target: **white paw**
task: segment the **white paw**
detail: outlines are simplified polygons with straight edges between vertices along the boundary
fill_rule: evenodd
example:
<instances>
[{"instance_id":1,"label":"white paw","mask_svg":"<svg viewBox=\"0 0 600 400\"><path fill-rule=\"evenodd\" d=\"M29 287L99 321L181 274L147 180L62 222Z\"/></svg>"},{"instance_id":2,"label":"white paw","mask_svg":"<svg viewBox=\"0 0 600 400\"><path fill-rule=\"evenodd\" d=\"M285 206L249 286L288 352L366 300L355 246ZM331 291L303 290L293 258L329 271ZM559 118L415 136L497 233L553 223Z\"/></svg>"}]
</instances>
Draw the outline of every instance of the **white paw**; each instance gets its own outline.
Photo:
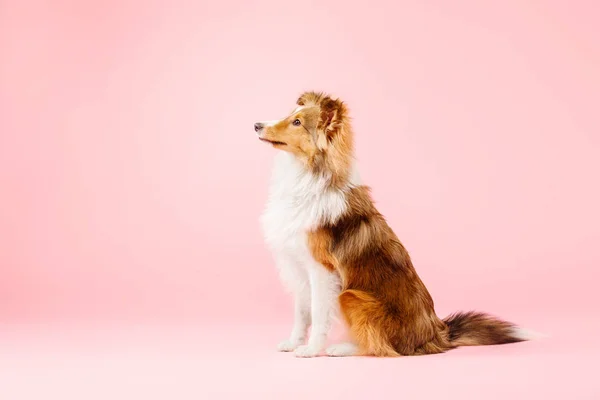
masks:
<instances>
[{"instance_id":1,"label":"white paw","mask_svg":"<svg viewBox=\"0 0 600 400\"><path fill-rule=\"evenodd\" d=\"M320 349L318 348L313 347L309 345L304 345L296 348L295 352L295 356L298 357L306 358L315 357L319 355Z\"/></svg>"},{"instance_id":2,"label":"white paw","mask_svg":"<svg viewBox=\"0 0 600 400\"><path fill-rule=\"evenodd\" d=\"M352 343L341 343L337 344L330 345L326 350L326 355L334 357L342 357L353 356L358 353L358 349L356 345Z\"/></svg>"},{"instance_id":3,"label":"white paw","mask_svg":"<svg viewBox=\"0 0 600 400\"><path fill-rule=\"evenodd\" d=\"M285 340L279 343L278 348L277 346L278 351L285 352L290 352L295 350L300 344L299 342L295 342L288 339Z\"/></svg>"}]
</instances>

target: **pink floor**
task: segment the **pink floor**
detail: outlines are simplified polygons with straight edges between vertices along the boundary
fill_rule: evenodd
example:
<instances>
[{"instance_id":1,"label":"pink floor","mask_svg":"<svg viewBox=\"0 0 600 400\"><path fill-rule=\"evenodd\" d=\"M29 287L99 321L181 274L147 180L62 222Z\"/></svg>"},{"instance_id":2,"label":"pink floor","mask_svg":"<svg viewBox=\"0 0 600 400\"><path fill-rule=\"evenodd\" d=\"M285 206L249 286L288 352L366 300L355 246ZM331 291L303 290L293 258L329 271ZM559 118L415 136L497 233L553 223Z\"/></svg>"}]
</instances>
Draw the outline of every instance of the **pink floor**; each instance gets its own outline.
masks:
<instances>
[{"instance_id":1,"label":"pink floor","mask_svg":"<svg viewBox=\"0 0 600 400\"><path fill-rule=\"evenodd\" d=\"M389 359L359 358L335 359L330 358L296 359L291 354L277 353L273 348L288 328L282 325L197 327L180 325L98 326L2 326L0 341L0 399L235 399L245 398L266 399L429 399L600 399L598 372L600 324L597 319L557 317L557 321L541 321L536 325L552 335L532 342L483 348L462 348L443 355Z\"/></svg>"}]
</instances>

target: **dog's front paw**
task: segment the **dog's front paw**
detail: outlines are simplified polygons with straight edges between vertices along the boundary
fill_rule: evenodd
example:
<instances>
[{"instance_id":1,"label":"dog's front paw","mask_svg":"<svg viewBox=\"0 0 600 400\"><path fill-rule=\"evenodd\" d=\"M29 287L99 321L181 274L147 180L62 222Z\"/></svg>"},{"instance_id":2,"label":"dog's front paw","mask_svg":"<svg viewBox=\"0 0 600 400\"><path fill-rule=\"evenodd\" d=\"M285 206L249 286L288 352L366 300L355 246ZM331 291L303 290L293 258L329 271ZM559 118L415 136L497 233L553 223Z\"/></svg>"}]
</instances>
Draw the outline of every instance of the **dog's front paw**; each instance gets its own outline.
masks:
<instances>
[{"instance_id":1,"label":"dog's front paw","mask_svg":"<svg viewBox=\"0 0 600 400\"><path fill-rule=\"evenodd\" d=\"M319 355L320 349L309 345L304 345L296 348L295 352L295 356L297 357L306 358L315 357Z\"/></svg>"},{"instance_id":2,"label":"dog's front paw","mask_svg":"<svg viewBox=\"0 0 600 400\"><path fill-rule=\"evenodd\" d=\"M280 342L278 346L277 347L278 351L283 352L289 352L293 351L301 345L299 344L301 343L287 339L281 342Z\"/></svg>"}]
</instances>

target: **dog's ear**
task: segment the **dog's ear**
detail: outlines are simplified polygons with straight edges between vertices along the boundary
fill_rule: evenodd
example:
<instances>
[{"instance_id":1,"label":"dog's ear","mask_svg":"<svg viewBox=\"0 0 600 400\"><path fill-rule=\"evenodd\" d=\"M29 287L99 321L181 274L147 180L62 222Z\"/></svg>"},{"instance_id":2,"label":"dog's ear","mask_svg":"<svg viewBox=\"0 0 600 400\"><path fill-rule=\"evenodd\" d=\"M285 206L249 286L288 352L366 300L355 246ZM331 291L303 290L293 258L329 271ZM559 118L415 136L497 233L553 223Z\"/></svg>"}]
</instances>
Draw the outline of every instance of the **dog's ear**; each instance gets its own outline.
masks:
<instances>
[{"instance_id":1,"label":"dog's ear","mask_svg":"<svg viewBox=\"0 0 600 400\"><path fill-rule=\"evenodd\" d=\"M321 93L313 91L307 91L302 94L298 99L296 103L299 106L307 106L318 105L323 98L325 97L323 93Z\"/></svg>"},{"instance_id":2,"label":"dog's ear","mask_svg":"<svg viewBox=\"0 0 600 400\"><path fill-rule=\"evenodd\" d=\"M346 109L344 103L337 99L332 99L329 97L324 97L320 103L320 116L318 128L323 130L327 135L329 140L341 126L345 117Z\"/></svg>"}]
</instances>

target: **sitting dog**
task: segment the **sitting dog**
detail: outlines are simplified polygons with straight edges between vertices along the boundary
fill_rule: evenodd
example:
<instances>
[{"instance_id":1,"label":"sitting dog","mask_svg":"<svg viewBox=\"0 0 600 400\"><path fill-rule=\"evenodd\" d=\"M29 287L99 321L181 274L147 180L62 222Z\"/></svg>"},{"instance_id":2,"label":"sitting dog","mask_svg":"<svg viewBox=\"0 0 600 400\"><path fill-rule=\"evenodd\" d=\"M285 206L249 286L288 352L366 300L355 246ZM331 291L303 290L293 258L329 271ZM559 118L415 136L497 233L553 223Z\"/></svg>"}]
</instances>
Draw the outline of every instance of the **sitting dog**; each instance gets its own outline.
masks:
<instances>
[{"instance_id":1,"label":"sitting dog","mask_svg":"<svg viewBox=\"0 0 600 400\"><path fill-rule=\"evenodd\" d=\"M527 333L511 324L483 313L472 312L455 314L442 320L436 315L432 298L413 267L408 253L374 205L367 187L361 184L353 160L353 133L345 103L322 93L306 92L297 101L297 108L285 119L255 123L254 127L259 139L281 151L276 158L268 204L262 220L266 241L272 252L284 283L293 293L295 302L294 323L290 337L279 345L279 351L294 351L298 357L315 357L324 350L333 314L340 312L349 330L351 342L335 344L326 349L326 354L333 356L369 355L378 356L418 355L439 353L461 346L502 344L528 340ZM310 335L306 344L306 334L310 326Z\"/></svg>"}]
</instances>

